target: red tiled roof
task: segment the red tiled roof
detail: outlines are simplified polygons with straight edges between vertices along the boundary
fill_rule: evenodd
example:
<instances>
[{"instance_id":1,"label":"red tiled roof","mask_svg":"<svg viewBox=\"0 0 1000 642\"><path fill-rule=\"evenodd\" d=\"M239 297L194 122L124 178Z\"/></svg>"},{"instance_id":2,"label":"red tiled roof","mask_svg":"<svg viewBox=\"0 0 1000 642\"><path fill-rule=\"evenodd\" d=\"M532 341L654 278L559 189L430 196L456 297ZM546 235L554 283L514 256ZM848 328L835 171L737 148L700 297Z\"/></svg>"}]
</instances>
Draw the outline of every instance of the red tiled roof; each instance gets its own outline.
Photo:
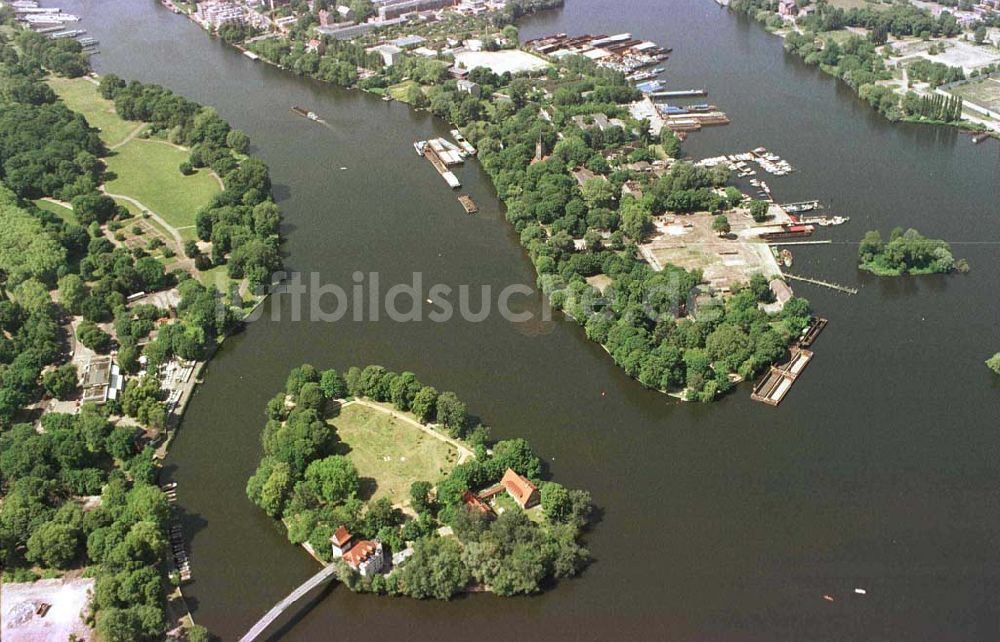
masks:
<instances>
[{"instance_id":1,"label":"red tiled roof","mask_svg":"<svg viewBox=\"0 0 1000 642\"><path fill-rule=\"evenodd\" d=\"M533 492L537 491L537 487L529 480L516 473L513 469L508 468L501 479L501 483L522 507L528 502Z\"/></svg>"},{"instance_id":2,"label":"red tiled roof","mask_svg":"<svg viewBox=\"0 0 1000 642\"><path fill-rule=\"evenodd\" d=\"M343 559L351 566L357 568L361 563L365 561L375 553L377 546L375 542L368 540L361 540L355 544L352 548L343 555Z\"/></svg>"},{"instance_id":3,"label":"red tiled roof","mask_svg":"<svg viewBox=\"0 0 1000 642\"><path fill-rule=\"evenodd\" d=\"M484 514L489 514L491 511L490 507L478 497L471 492L467 490L463 493L462 500L465 505L471 509L476 510Z\"/></svg>"},{"instance_id":4,"label":"red tiled roof","mask_svg":"<svg viewBox=\"0 0 1000 642\"><path fill-rule=\"evenodd\" d=\"M334 534L331 538L332 542L339 547L343 547L353 536L347 531L345 527L341 525L336 530Z\"/></svg>"}]
</instances>

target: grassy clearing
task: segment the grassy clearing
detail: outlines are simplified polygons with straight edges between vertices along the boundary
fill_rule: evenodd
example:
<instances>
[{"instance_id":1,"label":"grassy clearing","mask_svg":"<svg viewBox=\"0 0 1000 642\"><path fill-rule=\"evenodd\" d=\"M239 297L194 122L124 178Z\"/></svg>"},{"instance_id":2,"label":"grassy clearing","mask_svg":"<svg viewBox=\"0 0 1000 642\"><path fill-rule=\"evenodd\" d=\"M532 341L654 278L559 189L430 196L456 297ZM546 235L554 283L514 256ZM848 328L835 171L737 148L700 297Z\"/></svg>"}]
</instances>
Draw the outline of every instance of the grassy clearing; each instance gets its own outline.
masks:
<instances>
[{"instance_id":1,"label":"grassy clearing","mask_svg":"<svg viewBox=\"0 0 1000 642\"><path fill-rule=\"evenodd\" d=\"M219 184L207 169L202 169L190 176L183 176L178 169L179 165L188 159L189 153L164 142L152 140L134 139L116 150L115 154L106 159L109 171L115 174L115 178L107 183L106 187L109 192L129 196L136 199L163 217L168 224L176 228L187 228L179 230L184 238L194 238L195 215L199 209L209 203L213 196L220 192Z\"/></svg>"},{"instance_id":2,"label":"grassy clearing","mask_svg":"<svg viewBox=\"0 0 1000 642\"><path fill-rule=\"evenodd\" d=\"M73 224L79 224L72 210L56 203L40 199L32 202L40 209L52 213L65 222Z\"/></svg>"},{"instance_id":3,"label":"grassy clearing","mask_svg":"<svg viewBox=\"0 0 1000 642\"><path fill-rule=\"evenodd\" d=\"M102 98L97 90L97 86L85 78L65 79L67 78L48 78L48 83L69 109L82 114L92 126L100 130L100 136L107 146L118 144L142 123L122 120L115 111L113 102Z\"/></svg>"},{"instance_id":4,"label":"grassy clearing","mask_svg":"<svg viewBox=\"0 0 1000 642\"><path fill-rule=\"evenodd\" d=\"M409 80L391 86L387 88L389 95L394 99L401 102L408 102L407 98L411 87L418 84L414 80Z\"/></svg>"},{"instance_id":5,"label":"grassy clearing","mask_svg":"<svg viewBox=\"0 0 1000 642\"><path fill-rule=\"evenodd\" d=\"M459 455L454 448L386 412L357 404L351 404L341 409L340 414L329 420L344 445L343 452L351 459L363 480L362 489L374 479L374 492L371 499L387 497L395 504L408 503L410 486L414 481L425 480L436 484L454 467Z\"/></svg>"},{"instance_id":6,"label":"grassy clearing","mask_svg":"<svg viewBox=\"0 0 1000 642\"><path fill-rule=\"evenodd\" d=\"M959 96L967 101L991 110L1000 110L1000 77L996 76L974 80L954 87L949 90L953 95Z\"/></svg>"}]
</instances>

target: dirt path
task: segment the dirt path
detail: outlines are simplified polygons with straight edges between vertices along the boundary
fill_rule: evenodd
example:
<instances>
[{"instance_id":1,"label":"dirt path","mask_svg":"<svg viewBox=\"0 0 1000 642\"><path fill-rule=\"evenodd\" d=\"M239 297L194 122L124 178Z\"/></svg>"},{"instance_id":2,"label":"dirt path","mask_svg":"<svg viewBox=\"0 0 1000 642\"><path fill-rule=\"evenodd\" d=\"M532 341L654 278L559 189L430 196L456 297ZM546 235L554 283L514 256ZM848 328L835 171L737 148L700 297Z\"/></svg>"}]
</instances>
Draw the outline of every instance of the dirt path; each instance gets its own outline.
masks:
<instances>
[{"instance_id":1,"label":"dirt path","mask_svg":"<svg viewBox=\"0 0 1000 642\"><path fill-rule=\"evenodd\" d=\"M137 136L145 129L147 125L146 123L143 123L138 126L121 141L113 145L109 146L108 150L114 150L126 144L132 140Z\"/></svg>"},{"instance_id":2,"label":"dirt path","mask_svg":"<svg viewBox=\"0 0 1000 642\"><path fill-rule=\"evenodd\" d=\"M170 233L178 247L174 248L178 255L182 255L184 241L181 235L174 227L169 224L157 213L139 201L129 196L108 192L103 184L98 190L110 197L127 201L139 208L145 213L147 213L165 229Z\"/></svg>"}]
</instances>

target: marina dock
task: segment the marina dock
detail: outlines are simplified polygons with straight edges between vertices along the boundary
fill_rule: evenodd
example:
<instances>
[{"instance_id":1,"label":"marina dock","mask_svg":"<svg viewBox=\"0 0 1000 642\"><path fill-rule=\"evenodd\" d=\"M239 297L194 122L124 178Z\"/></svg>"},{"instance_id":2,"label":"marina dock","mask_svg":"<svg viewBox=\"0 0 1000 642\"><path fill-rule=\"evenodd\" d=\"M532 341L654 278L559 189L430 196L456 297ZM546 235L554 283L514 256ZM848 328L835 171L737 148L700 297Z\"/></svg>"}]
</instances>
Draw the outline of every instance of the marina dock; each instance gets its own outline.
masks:
<instances>
[{"instance_id":1,"label":"marina dock","mask_svg":"<svg viewBox=\"0 0 1000 642\"><path fill-rule=\"evenodd\" d=\"M707 90L703 89L689 89L687 90L664 90L651 92L649 95L654 99L661 98L667 99L674 98L697 97L707 96L708 94Z\"/></svg>"},{"instance_id":2,"label":"marina dock","mask_svg":"<svg viewBox=\"0 0 1000 642\"><path fill-rule=\"evenodd\" d=\"M453 173L448 169L446 161L440 156L444 154L446 158L454 164L457 156L457 163L462 163L462 158L455 146L442 139L434 139L429 141L418 141L414 143L414 148L418 154L426 158L444 179L453 190L461 187L461 183ZM449 144L454 150L448 148Z\"/></svg>"},{"instance_id":3,"label":"marina dock","mask_svg":"<svg viewBox=\"0 0 1000 642\"><path fill-rule=\"evenodd\" d=\"M774 406L778 406L790 390L792 385L810 362L813 356L812 351L796 346L791 349L791 357L788 362L779 366L771 366L768 372L755 387L751 395L751 399Z\"/></svg>"},{"instance_id":4,"label":"marina dock","mask_svg":"<svg viewBox=\"0 0 1000 642\"><path fill-rule=\"evenodd\" d=\"M815 341L828 324L828 320L826 318L814 317L808 327L803 332L799 341L799 345L802 347L808 348L812 346Z\"/></svg>"}]
</instances>

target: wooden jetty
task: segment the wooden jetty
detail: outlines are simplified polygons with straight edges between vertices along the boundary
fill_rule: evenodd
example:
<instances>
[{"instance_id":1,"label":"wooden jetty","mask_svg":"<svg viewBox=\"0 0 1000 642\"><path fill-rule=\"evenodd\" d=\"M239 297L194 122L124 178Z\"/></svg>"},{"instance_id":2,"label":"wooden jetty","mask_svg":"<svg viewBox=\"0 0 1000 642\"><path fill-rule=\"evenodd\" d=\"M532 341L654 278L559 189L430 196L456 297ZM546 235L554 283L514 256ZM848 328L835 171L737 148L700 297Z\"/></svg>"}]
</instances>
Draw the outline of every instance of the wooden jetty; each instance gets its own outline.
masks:
<instances>
[{"instance_id":1,"label":"wooden jetty","mask_svg":"<svg viewBox=\"0 0 1000 642\"><path fill-rule=\"evenodd\" d=\"M469 195L463 195L458 196L458 200L468 214L473 214L478 212L478 206Z\"/></svg>"},{"instance_id":2,"label":"wooden jetty","mask_svg":"<svg viewBox=\"0 0 1000 642\"><path fill-rule=\"evenodd\" d=\"M794 383L813 357L813 353L806 349L796 346L791 349L792 355L788 362L779 366L771 366L769 370L755 386L750 399L774 406L778 406L785 397Z\"/></svg>"},{"instance_id":3,"label":"wooden jetty","mask_svg":"<svg viewBox=\"0 0 1000 642\"><path fill-rule=\"evenodd\" d=\"M838 291L853 295L857 295L858 289L834 283L787 273L783 273L783 276L789 279L813 284L829 288Z\"/></svg>"},{"instance_id":4,"label":"wooden jetty","mask_svg":"<svg viewBox=\"0 0 1000 642\"><path fill-rule=\"evenodd\" d=\"M828 324L828 319L819 317L813 317L810 322L809 326L803 331L800 339L798 345L805 348L811 347L820 334Z\"/></svg>"}]
</instances>

